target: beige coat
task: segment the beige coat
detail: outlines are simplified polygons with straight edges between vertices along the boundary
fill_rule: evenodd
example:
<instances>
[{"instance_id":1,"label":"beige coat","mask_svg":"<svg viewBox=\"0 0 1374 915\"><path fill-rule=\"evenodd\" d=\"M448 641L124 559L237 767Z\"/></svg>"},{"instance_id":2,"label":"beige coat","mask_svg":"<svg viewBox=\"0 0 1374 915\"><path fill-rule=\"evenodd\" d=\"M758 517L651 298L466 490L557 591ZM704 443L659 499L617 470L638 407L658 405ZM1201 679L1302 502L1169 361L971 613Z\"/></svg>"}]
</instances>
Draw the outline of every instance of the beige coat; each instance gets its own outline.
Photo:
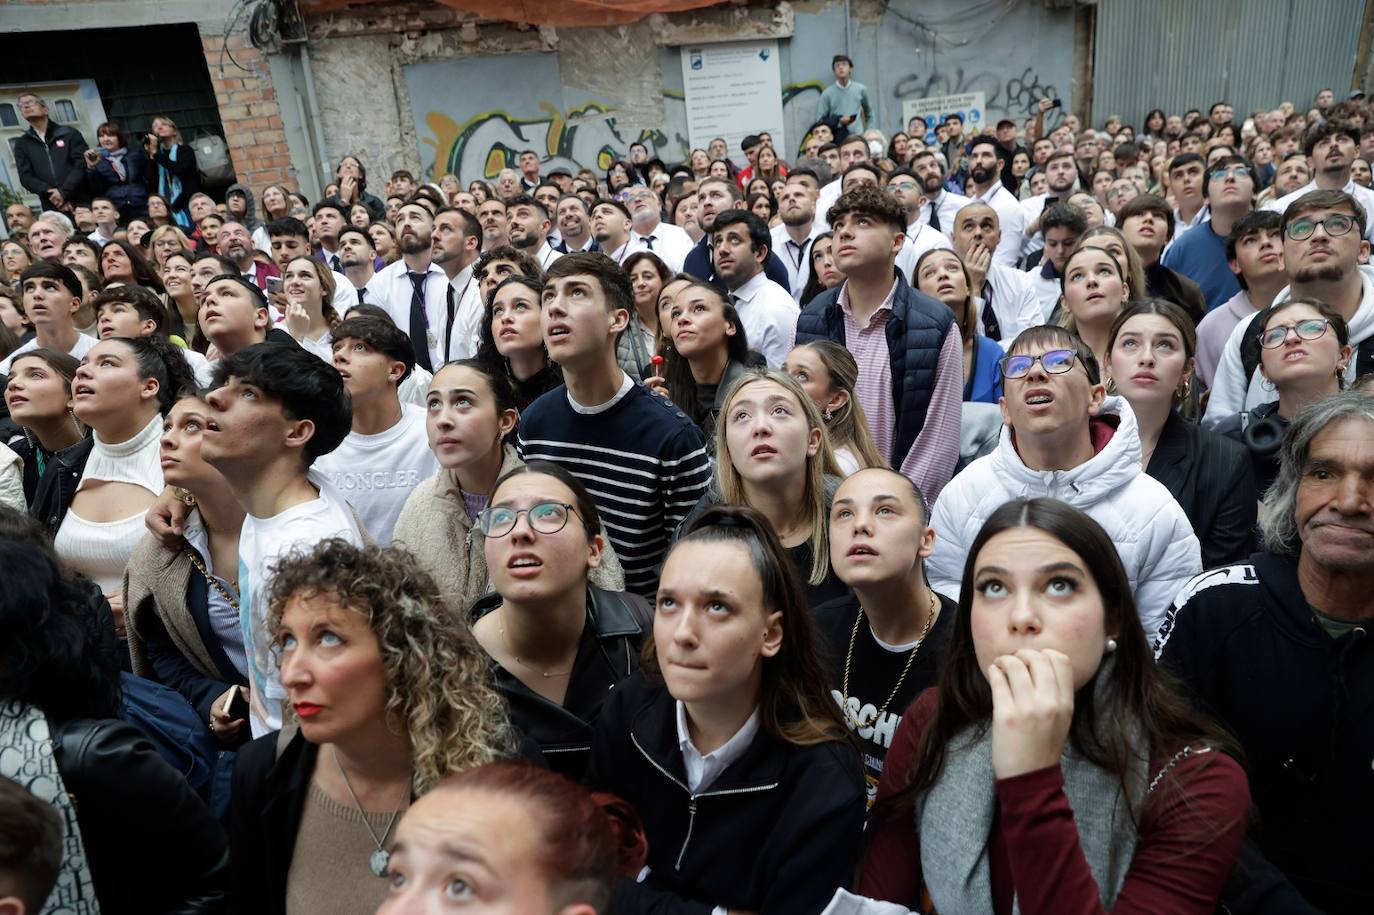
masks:
<instances>
[{"instance_id":1,"label":"beige coat","mask_svg":"<svg viewBox=\"0 0 1374 915\"><path fill-rule=\"evenodd\" d=\"M170 638L183 656L202 675L217 679L222 676L205 645L186 601L192 570L192 563L185 550L171 551L163 548L151 534L146 534L135 547L127 564L124 579L124 600L127 638L133 674L150 678L154 675L146 656L146 645L142 632L146 631L150 614L159 617Z\"/></svg>"},{"instance_id":2,"label":"beige coat","mask_svg":"<svg viewBox=\"0 0 1374 915\"><path fill-rule=\"evenodd\" d=\"M477 599L492 590L484 553L484 538L469 518L454 474L441 469L439 473L417 486L408 498L394 528L394 543L411 551L422 567L434 578L445 601L458 612L463 612ZM608 539L600 567L589 576L591 583L605 590L622 592L625 586L623 569ZM523 464L512 446L506 445L499 476Z\"/></svg>"}]
</instances>

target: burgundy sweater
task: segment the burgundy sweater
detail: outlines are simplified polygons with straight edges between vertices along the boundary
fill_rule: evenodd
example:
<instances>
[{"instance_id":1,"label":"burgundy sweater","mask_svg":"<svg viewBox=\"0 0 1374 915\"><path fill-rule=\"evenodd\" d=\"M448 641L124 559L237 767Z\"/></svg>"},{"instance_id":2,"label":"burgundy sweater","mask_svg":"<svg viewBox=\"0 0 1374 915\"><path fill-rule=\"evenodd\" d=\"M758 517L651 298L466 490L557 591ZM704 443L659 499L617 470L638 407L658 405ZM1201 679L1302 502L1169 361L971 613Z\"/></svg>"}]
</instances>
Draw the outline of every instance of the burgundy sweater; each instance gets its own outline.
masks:
<instances>
[{"instance_id":1,"label":"burgundy sweater","mask_svg":"<svg viewBox=\"0 0 1374 915\"><path fill-rule=\"evenodd\" d=\"M1212 915L1244 834L1250 798L1245 772L1234 759L1218 751L1181 758L1157 786L1142 814L1135 856L1112 911L1116 915ZM1063 773L1057 765L995 782L997 803L990 845L990 870L995 915L1011 915L1014 894L1024 915L1091 915L1104 912L1097 886L1081 850L1073 812L1063 789ZM931 901L923 899L919 837L909 820L874 826L857 890L865 896L901 904L917 911L929 911ZM934 714L934 688L917 698L895 731L878 790L878 801L895 794L908 783L923 728ZM1151 779L1168 761L1168 756L1153 765ZM1181 791L1168 791L1170 779L1183 786Z\"/></svg>"}]
</instances>

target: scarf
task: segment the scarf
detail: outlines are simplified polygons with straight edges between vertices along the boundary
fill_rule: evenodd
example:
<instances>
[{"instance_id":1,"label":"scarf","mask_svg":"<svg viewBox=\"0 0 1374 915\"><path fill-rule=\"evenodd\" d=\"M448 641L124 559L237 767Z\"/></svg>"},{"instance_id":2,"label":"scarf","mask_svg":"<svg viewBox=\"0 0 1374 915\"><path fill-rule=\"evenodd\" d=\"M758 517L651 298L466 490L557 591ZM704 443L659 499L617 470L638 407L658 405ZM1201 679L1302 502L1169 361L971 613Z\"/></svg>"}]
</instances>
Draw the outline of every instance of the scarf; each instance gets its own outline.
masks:
<instances>
[{"instance_id":1,"label":"scarf","mask_svg":"<svg viewBox=\"0 0 1374 915\"><path fill-rule=\"evenodd\" d=\"M988 912L992 905L991 874L988 853L996 803L991 753L991 727L973 724L951 739L942 773L918 805L916 820L920 838L922 873L931 899L940 915L969 915ZM1124 797L1119 779L1075 752L1067 742L1061 758L1065 793L1074 812L1081 848L1096 883L1103 906L1110 911L1128 873L1136 847L1139 810L1131 811L1131 797L1138 806L1144 802L1149 774L1147 757L1135 757L1126 778L1130 797ZM1121 725L1110 720L1105 694L1113 659L1107 658L1095 679L1099 732ZM1135 737L1130 744L1147 752L1138 725L1129 725ZM1013 901L1013 912L1019 914L1019 904Z\"/></svg>"},{"instance_id":2,"label":"scarf","mask_svg":"<svg viewBox=\"0 0 1374 915\"><path fill-rule=\"evenodd\" d=\"M159 194L167 201L169 210L176 224L184 228L191 228L191 220L188 212L176 205L183 192L181 179L164 166L159 166ZM172 163L176 161L180 145L173 145L168 152L168 156Z\"/></svg>"},{"instance_id":3,"label":"scarf","mask_svg":"<svg viewBox=\"0 0 1374 915\"><path fill-rule=\"evenodd\" d=\"M0 755L0 776L16 783L53 808L62 822L64 835L62 860L56 883L41 912L80 915L98 915L100 910L89 870L73 801L66 789L57 765L48 721L40 710L19 700L13 700L0 705L0 747L6 748Z\"/></svg>"},{"instance_id":4,"label":"scarf","mask_svg":"<svg viewBox=\"0 0 1374 915\"><path fill-rule=\"evenodd\" d=\"M125 158L128 151L126 147L122 147L107 154L107 158L112 168L121 182L124 182L128 180Z\"/></svg>"}]
</instances>

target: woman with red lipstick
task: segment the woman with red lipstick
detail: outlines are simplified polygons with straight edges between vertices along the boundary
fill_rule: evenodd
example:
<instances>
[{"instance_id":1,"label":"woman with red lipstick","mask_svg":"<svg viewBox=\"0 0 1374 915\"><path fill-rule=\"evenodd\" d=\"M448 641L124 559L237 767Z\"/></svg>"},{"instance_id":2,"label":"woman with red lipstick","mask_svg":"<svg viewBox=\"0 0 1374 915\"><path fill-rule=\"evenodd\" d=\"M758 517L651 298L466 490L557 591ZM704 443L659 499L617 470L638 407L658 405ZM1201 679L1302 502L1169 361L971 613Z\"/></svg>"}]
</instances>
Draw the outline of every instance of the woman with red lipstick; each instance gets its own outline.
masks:
<instances>
[{"instance_id":1,"label":"woman with red lipstick","mask_svg":"<svg viewBox=\"0 0 1374 915\"><path fill-rule=\"evenodd\" d=\"M668 398L703 430L709 439L713 435L724 392L745 369L749 353L747 339L737 311L716 287L693 280L676 291L673 303L667 311L663 333L670 335L672 346L666 350L660 375L644 380L656 392Z\"/></svg>"},{"instance_id":2,"label":"woman with red lipstick","mask_svg":"<svg viewBox=\"0 0 1374 915\"><path fill-rule=\"evenodd\" d=\"M80 363L68 354L41 348L22 353L14 358L5 390L5 399L11 418L24 431L24 439L13 446L24 462L24 489L30 515L44 524L50 536L56 532L65 517L93 445L87 429L76 417L71 406L71 384Z\"/></svg>"},{"instance_id":3,"label":"woman with red lipstick","mask_svg":"<svg viewBox=\"0 0 1374 915\"><path fill-rule=\"evenodd\" d=\"M1060 324L1073 333L1077 334L1088 346L1101 365L1105 361L1107 350L1107 336L1117 316L1130 300L1132 289L1117 260L1104 248L1081 242L1065 262L1061 278L1063 316Z\"/></svg>"},{"instance_id":4,"label":"woman with red lipstick","mask_svg":"<svg viewBox=\"0 0 1374 915\"><path fill-rule=\"evenodd\" d=\"M508 441L518 419L515 394L507 375L480 358L449 362L435 373L426 396L426 428L430 447L440 465L439 473L414 488L393 528L395 541L411 550L419 564L435 579L444 597L458 613L492 590L480 527L476 522L499 478L523 464ZM603 587L615 590L624 588L623 573L612 553L602 572L593 579Z\"/></svg>"},{"instance_id":5,"label":"woman with red lipstick","mask_svg":"<svg viewBox=\"0 0 1374 915\"><path fill-rule=\"evenodd\" d=\"M1314 299L1279 302L1255 319L1255 326L1263 328L1259 336L1259 369L1265 386L1277 391L1278 399L1248 412L1235 415L1216 427L1217 431L1241 442L1249 451L1261 498L1278 473L1279 441L1290 422L1302 408L1342 389L1344 372L1352 356L1347 323L1340 313L1324 302Z\"/></svg>"},{"instance_id":6,"label":"woman with red lipstick","mask_svg":"<svg viewBox=\"0 0 1374 915\"><path fill-rule=\"evenodd\" d=\"M219 743L231 748L247 737L247 661L240 618L239 567L239 538L245 512L222 475L203 460L200 453L201 437L209 418L208 405L190 393L177 401L163 422L160 449L163 478L192 509L184 522L184 546L169 550L148 533L135 545L124 574L124 596L133 673L175 689L191 703Z\"/></svg>"},{"instance_id":7,"label":"woman with red lipstick","mask_svg":"<svg viewBox=\"0 0 1374 915\"><path fill-rule=\"evenodd\" d=\"M474 636L490 657L497 688L509 706L511 718L518 731L538 743L550 767L577 780L584 775L592 733L608 691L638 669L642 621L649 619L650 609L631 595L604 590L592 583L592 573L600 567L609 548L594 501L579 481L560 466L539 460L504 473L476 521L494 593L477 601L469 611Z\"/></svg>"},{"instance_id":8,"label":"woman with red lipstick","mask_svg":"<svg viewBox=\"0 0 1374 915\"><path fill-rule=\"evenodd\" d=\"M913 272L918 290L944 303L954 313L960 328L963 345L964 376L965 382L963 398L965 402L997 403L1003 393L998 365L1004 353L998 342L979 332L979 316L967 268L957 252L951 249L930 249L919 258Z\"/></svg>"},{"instance_id":9,"label":"woman with red lipstick","mask_svg":"<svg viewBox=\"0 0 1374 915\"><path fill-rule=\"evenodd\" d=\"M386 894L393 825L410 802L439 783L444 776L515 754L515 739L500 697L490 685L483 653L441 597L433 581L404 550L361 547L333 538L281 562L270 585L268 626L295 721L244 746L236 757L229 822L232 877L230 912L257 915L291 912L372 912Z\"/></svg>"},{"instance_id":10,"label":"woman with red lipstick","mask_svg":"<svg viewBox=\"0 0 1374 915\"><path fill-rule=\"evenodd\" d=\"M597 726L587 784L630 801L642 819L649 848L648 869L640 882L623 879L615 889L614 911L679 913L721 911L782 915L816 915L853 877L865 812L862 764L830 692L801 584L769 522L758 510L717 505L705 511L668 553L659 583L652 638L644 650L645 670L611 692Z\"/></svg>"},{"instance_id":11,"label":"woman with red lipstick","mask_svg":"<svg viewBox=\"0 0 1374 915\"><path fill-rule=\"evenodd\" d=\"M831 499L842 478L817 407L794 377L780 371L751 369L743 373L725 392L714 439L716 459L713 484L678 530L686 531L695 515L718 503L757 509L770 522L802 580L810 607L843 596L847 590L831 569L828 541L828 521Z\"/></svg>"},{"instance_id":12,"label":"woman with red lipstick","mask_svg":"<svg viewBox=\"0 0 1374 915\"><path fill-rule=\"evenodd\" d=\"M1166 486L1187 515L1201 545L1203 568L1211 568L1240 561L1252 551L1258 501L1250 462L1243 448L1220 434L1204 429L1181 415L1195 375L1196 334L1191 321L1178 306L1157 298L1129 305L1116 319L1108 336L1106 373L1115 391L1129 403L1136 417L1146 473Z\"/></svg>"}]
</instances>

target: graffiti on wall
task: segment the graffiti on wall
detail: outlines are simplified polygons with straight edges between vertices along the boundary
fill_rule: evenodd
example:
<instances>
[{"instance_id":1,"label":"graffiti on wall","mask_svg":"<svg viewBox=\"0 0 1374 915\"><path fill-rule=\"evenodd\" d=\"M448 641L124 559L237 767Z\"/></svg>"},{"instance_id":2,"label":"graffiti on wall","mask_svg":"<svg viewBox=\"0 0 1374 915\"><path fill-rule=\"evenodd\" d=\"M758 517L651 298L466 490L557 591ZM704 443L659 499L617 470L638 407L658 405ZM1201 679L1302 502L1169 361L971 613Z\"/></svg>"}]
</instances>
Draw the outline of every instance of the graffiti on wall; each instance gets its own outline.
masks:
<instances>
[{"instance_id":1,"label":"graffiti on wall","mask_svg":"<svg viewBox=\"0 0 1374 915\"><path fill-rule=\"evenodd\" d=\"M993 117L1033 116L1039 99L1060 97L1054 84L1044 84L1031 67L1026 67L1018 74L1007 77L989 71L967 74L961 66L952 73L933 73L926 76L911 74L898 78L893 87L893 96L899 101L906 99L980 92L984 93L986 109L990 122ZM1058 117L1060 112L1054 111L1050 117Z\"/></svg>"}]
</instances>

